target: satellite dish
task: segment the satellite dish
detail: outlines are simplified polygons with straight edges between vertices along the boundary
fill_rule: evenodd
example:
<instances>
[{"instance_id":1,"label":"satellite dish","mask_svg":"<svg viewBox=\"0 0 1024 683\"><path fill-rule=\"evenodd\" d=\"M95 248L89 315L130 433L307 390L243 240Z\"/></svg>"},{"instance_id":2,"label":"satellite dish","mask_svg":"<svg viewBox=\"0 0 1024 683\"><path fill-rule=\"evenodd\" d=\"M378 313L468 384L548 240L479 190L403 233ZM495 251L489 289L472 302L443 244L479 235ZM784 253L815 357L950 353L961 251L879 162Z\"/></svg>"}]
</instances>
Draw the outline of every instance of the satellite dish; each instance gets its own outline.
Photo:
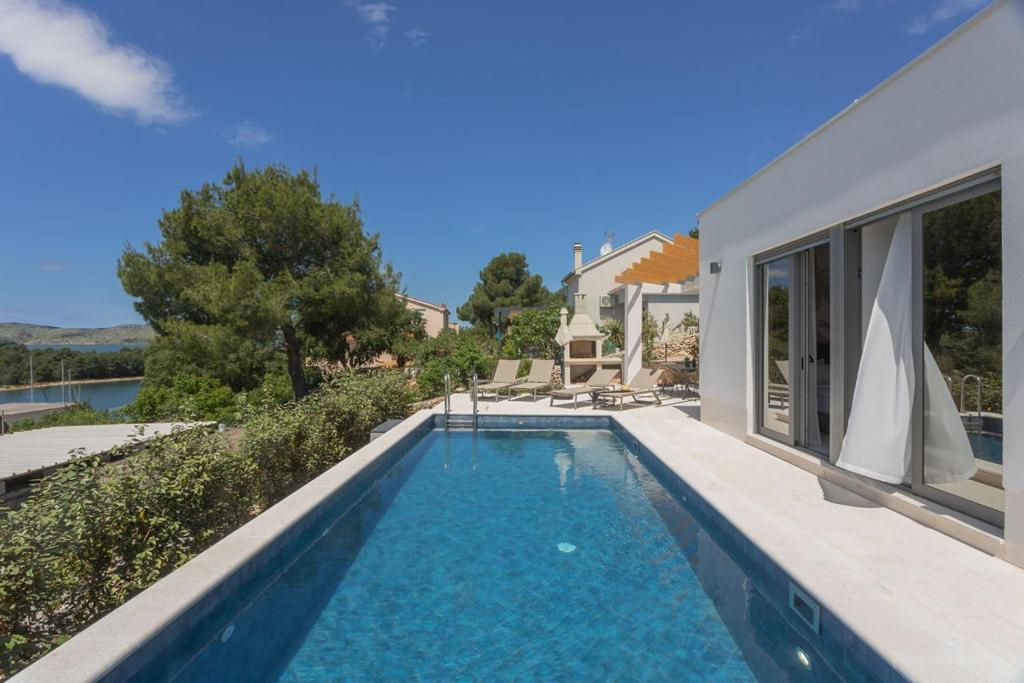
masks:
<instances>
[{"instance_id":1,"label":"satellite dish","mask_svg":"<svg viewBox=\"0 0 1024 683\"><path fill-rule=\"evenodd\" d=\"M609 253L613 250L612 242L614 237L614 232L604 232L604 242L601 246L599 252L601 256L607 255Z\"/></svg>"}]
</instances>

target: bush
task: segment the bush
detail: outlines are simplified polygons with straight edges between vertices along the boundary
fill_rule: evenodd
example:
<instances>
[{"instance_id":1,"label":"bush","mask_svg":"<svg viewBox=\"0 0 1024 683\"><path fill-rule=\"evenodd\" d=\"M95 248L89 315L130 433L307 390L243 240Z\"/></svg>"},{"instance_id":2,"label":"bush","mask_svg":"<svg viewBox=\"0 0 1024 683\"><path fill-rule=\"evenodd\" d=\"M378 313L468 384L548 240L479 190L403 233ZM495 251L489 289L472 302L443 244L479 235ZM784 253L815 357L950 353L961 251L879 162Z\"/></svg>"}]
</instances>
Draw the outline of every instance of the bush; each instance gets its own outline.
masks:
<instances>
[{"instance_id":1,"label":"bush","mask_svg":"<svg viewBox=\"0 0 1024 683\"><path fill-rule=\"evenodd\" d=\"M257 496L259 503L270 504L336 463L367 442L370 430L387 419L404 416L413 395L403 375L397 372L383 372L368 374L345 372L332 377L318 390L295 404L267 409L247 422L242 447L247 459L255 465Z\"/></svg>"},{"instance_id":2,"label":"bush","mask_svg":"<svg viewBox=\"0 0 1024 683\"><path fill-rule=\"evenodd\" d=\"M502 349L504 355L509 358L539 358L560 359L562 350L555 340L560 324L559 306L554 306L544 310L525 310L510 317L508 330L503 340Z\"/></svg>"},{"instance_id":3,"label":"bush","mask_svg":"<svg viewBox=\"0 0 1024 683\"><path fill-rule=\"evenodd\" d=\"M148 442L138 454L106 465L97 457L80 458L40 481L19 509L0 514L0 679L13 674L239 526L264 507L272 504L368 442L370 429L387 418L404 416L413 397L401 373L362 375L346 372L297 403L260 410L247 421L241 446L233 449L220 434L199 430L180 432Z\"/></svg>"},{"instance_id":4,"label":"bush","mask_svg":"<svg viewBox=\"0 0 1024 683\"><path fill-rule=\"evenodd\" d=\"M144 385L133 402L124 407L123 411L131 420L145 422L168 420L197 420L227 422L235 422L237 414L235 396L230 388L210 377L179 374L175 376L171 384L160 386Z\"/></svg>"},{"instance_id":5,"label":"bush","mask_svg":"<svg viewBox=\"0 0 1024 683\"><path fill-rule=\"evenodd\" d=\"M185 561L240 523L249 515L249 469L240 454L229 449L217 435L193 430L148 443L144 451L116 465L103 466L97 457L81 458L41 481L20 509L8 512L0 521L0 632L0 674L9 674L37 658Z\"/></svg>"},{"instance_id":6,"label":"bush","mask_svg":"<svg viewBox=\"0 0 1024 683\"><path fill-rule=\"evenodd\" d=\"M481 378L490 378L496 366L497 344L489 335L476 331L468 330L461 332L443 332L436 337L424 340L415 356L416 364L420 370L416 378L421 395L425 398L442 395L443 391L443 378L446 373L451 373L454 386L468 387L474 372Z\"/></svg>"},{"instance_id":7,"label":"bush","mask_svg":"<svg viewBox=\"0 0 1024 683\"><path fill-rule=\"evenodd\" d=\"M22 420L11 423L10 432L16 432L60 426L101 425L115 422L110 413L94 409L87 402L69 407L63 410L47 414L36 420Z\"/></svg>"}]
</instances>

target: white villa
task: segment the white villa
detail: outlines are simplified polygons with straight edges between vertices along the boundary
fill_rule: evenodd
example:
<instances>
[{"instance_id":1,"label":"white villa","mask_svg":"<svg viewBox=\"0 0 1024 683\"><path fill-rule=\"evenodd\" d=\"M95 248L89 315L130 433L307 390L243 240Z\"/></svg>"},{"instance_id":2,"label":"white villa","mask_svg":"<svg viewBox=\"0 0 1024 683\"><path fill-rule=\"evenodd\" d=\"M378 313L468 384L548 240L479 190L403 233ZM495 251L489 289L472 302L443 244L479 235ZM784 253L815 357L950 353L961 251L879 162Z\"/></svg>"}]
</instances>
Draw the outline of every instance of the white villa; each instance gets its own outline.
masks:
<instances>
[{"instance_id":1,"label":"white villa","mask_svg":"<svg viewBox=\"0 0 1024 683\"><path fill-rule=\"evenodd\" d=\"M671 280L626 282L623 275L637 264L649 262L680 241L690 241L678 235L675 240L658 231L653 230L618 247L613 247L607 238L594 259L584 262L582 242L573 243L573 269L561 280L566 292L566 305L572 307L575 313L568 325L562 324L568 332L563 372L568 381L572 382L584 377L598 367L621 367L624 363L623 377L633 377L640 367L640 328L644 313L649 314L662 331L669 332L678 329L687 313L699 314L699 286L696 278L680 282ZM601 336L595 328L608 319L625 324L627 346L623 357L601 357Z\"/></svg>"},{"instance_id":2,"label":"white villa","mask_svg":"<svg viewBox=\"0 0 1024 683\"><path fill-rule=\"evenodd\" d=\"M702 421L872 499L1024 567L1024 137L1024 2L998 1L812 133L700 214L700 301Z\"/></svg>"},{"instance_id":3,"label":"white villa","mask_svg":"<svg viewBox=\"0 0 1024 683\"><path fill-rule=\"evenodd\" d=\"M573 243L573 269L560 280L566 290L566 304L578 307L582 305L592 320L599 324L602 320L613 319L621 322L625 321L625 285L616 282L616 277L632 264L674 241L655 229L618 247L612 247L609 240L603 244L598 255L589 261L583 262L583 246L581 242ZM642 306L660 324L666 319L670 325L678 324L686 313L698 314L699 287L696 281L684 283L649 284L644 287Z\"/></svg>"}]
</instances>

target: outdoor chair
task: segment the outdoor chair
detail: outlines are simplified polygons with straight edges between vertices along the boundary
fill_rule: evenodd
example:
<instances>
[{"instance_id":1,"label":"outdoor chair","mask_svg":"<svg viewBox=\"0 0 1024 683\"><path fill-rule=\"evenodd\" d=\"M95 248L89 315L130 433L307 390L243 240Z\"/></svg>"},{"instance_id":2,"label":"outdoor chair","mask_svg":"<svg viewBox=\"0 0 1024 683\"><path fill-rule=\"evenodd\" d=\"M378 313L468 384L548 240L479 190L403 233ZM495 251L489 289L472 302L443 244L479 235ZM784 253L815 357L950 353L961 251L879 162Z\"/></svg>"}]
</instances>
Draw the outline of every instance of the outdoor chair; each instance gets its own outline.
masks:
<instances>
[{"instance_id":1,"label":"outdoor chair","mask_svg":"<svg viewBox=\"0 0 1024 683\"><path fill-rule=\"evenodd\" d=\"M517 383L517 377L520 361L518 360L499 360L493 376L490 381L477 385L477 393L481 396L485 393L493 393L497 401L500 397L500 389L507 389Z\"/></svg>"},{"instance_id":2,"label":"outdoor chair","mask_svg":"<svg viewBox=\"0 0 1024 683\"><path fill-rule=\"evenodd\" d=\"M510 396L514 393L532 393L535 400L536 399L538 390L551 387L551 378L554 365L554 361L547 359L533 359L531 366L530 371L523 382L518 383L512 386L508 389Z\"/></svg>"},{"instance_id":3,"label":"outdoor chair","mask_svg":"<svg viewBox=\"0 0 1024 683\"><path fill-rule=\"evenodd\" d=\"M617 400L620 410L622 409L626 398L631 398L638 403L637 397L650 394L658 405L662 404L657 392L658 388L657 383L665 369L660 368L650 369L646 368L639 371L630 383L616 390L598 392L594 402L595 410L601 401L608 401L614 406Z\"/></svg>"},{"instance_id":4,"label":"outdoor chair","mask_svg":"<svg viewBox=\"0 0 1024 683\"><path fill-rule=\"evenodd\" d=\"M583 386L551 390L549 405L554 405L554 398L565 399L572 399L574 410L578 405L578 397L583 394L590 394L593 401L597 393L613 385L619 374L619 369L597 369Z\"/></svg>"}]
</instances>

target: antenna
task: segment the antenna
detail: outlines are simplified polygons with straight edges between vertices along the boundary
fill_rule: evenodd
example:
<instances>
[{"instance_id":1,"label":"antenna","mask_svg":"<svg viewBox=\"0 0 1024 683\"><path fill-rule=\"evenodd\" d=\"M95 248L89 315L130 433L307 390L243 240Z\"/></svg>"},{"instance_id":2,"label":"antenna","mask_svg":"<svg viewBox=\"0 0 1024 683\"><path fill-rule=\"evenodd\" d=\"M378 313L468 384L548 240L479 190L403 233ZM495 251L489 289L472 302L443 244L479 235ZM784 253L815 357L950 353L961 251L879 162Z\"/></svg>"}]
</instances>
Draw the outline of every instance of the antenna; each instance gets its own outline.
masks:
<instances>
[{"instance_id":1,"label":"antenna","mask_svg":"<svg viewBox=\"0 0 1024 683\"><path fill-rule=\"evenodd\" d=\"M604 231L604 241L601 247L599 252L602 256L607 254L614 250L612 245L614 238L615 233L611 231Z\"/></svg>"}]
</instances>

